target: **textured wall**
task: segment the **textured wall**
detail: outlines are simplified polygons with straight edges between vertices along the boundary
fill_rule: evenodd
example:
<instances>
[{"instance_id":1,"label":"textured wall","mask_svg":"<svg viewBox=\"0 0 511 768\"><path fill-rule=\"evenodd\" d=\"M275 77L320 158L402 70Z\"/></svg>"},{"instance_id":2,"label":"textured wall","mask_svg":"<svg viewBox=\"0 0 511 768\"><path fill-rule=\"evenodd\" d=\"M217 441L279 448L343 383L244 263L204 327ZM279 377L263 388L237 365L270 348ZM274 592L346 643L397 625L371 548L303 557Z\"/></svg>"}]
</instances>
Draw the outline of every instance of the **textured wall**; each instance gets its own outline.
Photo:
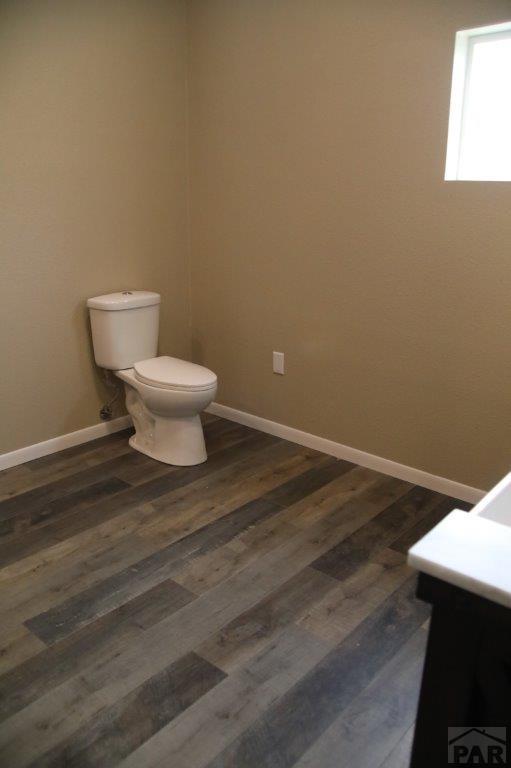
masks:
<instances>
[{"instance_id":1,"label":"textured wall","mask_svg":"<svg viewBox=\"0 0 511 768\"><path fill-rule=\"evenodd\" d=\"M1 255L0 395L2 406L1 453L98 422L98 408L106 396L91 358L85 299L90 295L126 287L157 289L163 296L161 352L190 356L187 170L188 120L190 148L193 356L219 372L221 402L453 479L486 488L508 469L510 436L511 185L443 182L453 43L455 30L511 18L511 0L257 0L103 0L4 0L0 5L0 219ZM271 350L286 351L286 377L271 373ZM187 73L185 5L189 8Z\"/></svg>"},{"instance_id":2,"label":"textured wall","mask_svg":"<svg viewBox=\"0 0 511 768\"><path fill-rule=\"evenodd\" d=\"M193 0L190 21L190 119L193 348L195 357L219 373L221 402L398 461L475 486L487 487L509 469L511 398L510 330L511 326L511 185L506 183L447 183L443 181L454 35L456 30L511 18L509 0L267 0ZM286 352L287 375L279 378L271 373L271 350Z\"/></svg>"},{"instance_id":3,"label":"textured wall","mask_svg":"<svg viewBox=\"0 0 511 768\"><path fill-rule=\"evenodd\" d=\"M130 287L157 290L163 294L161 350L180 356L189 355L189 276L187 260L187 227L186 22L184 1L91 0L4 0L0 5L0 216L1 304L0 347L2 356L0 453L99 422L98 409L106 395L92 362L85 300L89 296Z\"/></svg>"}]
</instances>

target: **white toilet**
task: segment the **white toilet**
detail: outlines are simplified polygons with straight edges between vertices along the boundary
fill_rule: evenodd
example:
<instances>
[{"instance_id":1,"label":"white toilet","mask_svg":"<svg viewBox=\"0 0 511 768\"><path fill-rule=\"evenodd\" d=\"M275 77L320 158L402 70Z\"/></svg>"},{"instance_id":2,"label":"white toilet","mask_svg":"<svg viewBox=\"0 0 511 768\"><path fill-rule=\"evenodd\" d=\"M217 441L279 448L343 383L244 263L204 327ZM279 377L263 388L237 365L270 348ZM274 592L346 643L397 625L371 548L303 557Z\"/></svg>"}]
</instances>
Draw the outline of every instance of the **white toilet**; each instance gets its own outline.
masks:
<instances>
[{"instance_id":1,"label":"white toilet","mask_svg":"<svg viewBox=\"0 0 511 768\"><path fill-rule=\"evenodd\" d=\"M156 357L159 325L160 294L144 291L124 291L88 299L87 304L90 314L95 360L99 367L111 370L124 382L127 408L133 420L135 431L129 442L133 448L161 462L181 466L189 466L205 462L207 457L202 426L199 415L214 399L217 389L217 377L213 372L201 366L182 360L166 356Z\"/></svg>"}]
</instances>

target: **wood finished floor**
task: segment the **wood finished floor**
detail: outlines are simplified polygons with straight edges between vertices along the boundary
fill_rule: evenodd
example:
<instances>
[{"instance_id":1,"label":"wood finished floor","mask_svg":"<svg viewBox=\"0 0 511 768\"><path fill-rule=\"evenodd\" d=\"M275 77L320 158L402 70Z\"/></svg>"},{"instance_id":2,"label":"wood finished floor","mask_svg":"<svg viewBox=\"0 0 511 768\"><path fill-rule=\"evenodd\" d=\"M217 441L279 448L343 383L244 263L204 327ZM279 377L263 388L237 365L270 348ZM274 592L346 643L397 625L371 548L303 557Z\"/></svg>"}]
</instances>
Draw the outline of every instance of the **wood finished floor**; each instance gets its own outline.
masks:
<instances>
[{"instance_id":1,"label":"wood finished floor","mask_svg":"<svg viewBox=\"0 0 511 768\"><path fill-rule=\"evenodd\" d=\"M414 599L415 577L405 564L405 550L454 507L469 508L461 502L218 418L204 419L209 461L195 468L169 468L129 449L126 431L0 473L0 767L5 768L111 768L291 768L404 768L408 761L426 634L428 608Z\"/></svg>"}]
</instances>

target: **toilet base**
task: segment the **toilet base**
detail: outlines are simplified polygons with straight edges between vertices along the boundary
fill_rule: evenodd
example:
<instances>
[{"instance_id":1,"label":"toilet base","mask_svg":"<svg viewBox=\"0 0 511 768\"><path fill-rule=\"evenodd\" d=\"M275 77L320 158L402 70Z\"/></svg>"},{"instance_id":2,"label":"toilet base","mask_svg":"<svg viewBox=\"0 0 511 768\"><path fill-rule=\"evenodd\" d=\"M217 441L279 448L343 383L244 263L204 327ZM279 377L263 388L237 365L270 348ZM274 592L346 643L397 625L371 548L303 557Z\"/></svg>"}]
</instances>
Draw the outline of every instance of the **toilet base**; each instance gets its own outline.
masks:
<instances>
[{"instance_id":1,"label":"toilet base","mask_svg":"<svg viewBox=\"0 0 511 768\"><path fill-rule=\"evenodd\" d=\"M129 439L129 443L132 448L160 462L177 466L193 466L206 462L207 456L202 425L199 416L175 419L160 417L155 418L154 433L150 430L149 434L144 430L137 432Z\"/></svg>"},{"instance_id":2,"label":"toilet base","mask_svg":"<svg viewBox=\"0 0 511 768\"><path fill-rule=\"evenodd\" d=\"M128 411L132 418L135 434L130 438L129 443L132 448L158 461L175 466L192 466L200 464L207 460L207 455L202 424L198 412L190 413L191 408L189 402L187 408L183 408L179 400L174 400L167 406L173 406L174 411L179 409L186 412L180 414L164 415L150 411L146 406L138 391L125 380L126 406ZM194 397L194 403L199 406L203 404L200 400L197 404ZM173 397L173 393L167 393L167 399L169 394Z\"/></svg>"}]
</instances>

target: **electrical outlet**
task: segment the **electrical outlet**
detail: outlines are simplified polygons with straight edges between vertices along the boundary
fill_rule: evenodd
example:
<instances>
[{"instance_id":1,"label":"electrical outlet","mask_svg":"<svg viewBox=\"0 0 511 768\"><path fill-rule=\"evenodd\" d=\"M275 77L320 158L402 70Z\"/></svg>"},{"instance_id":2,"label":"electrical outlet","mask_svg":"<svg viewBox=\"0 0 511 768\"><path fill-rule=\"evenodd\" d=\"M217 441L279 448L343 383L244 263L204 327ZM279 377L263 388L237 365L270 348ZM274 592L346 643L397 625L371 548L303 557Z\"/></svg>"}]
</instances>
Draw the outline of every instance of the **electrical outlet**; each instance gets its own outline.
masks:
<instances>
[{"instance_id":1,"label":"electrical outlet","mask_svg":"<svg viewBox=\"0 0 511 768\"><path fill-rule=\"evenodd\" d=\"M284 375L285 371L284 353L282 352L273 351L273 372L277 374Z\"/></svg>"}]
</instances>

